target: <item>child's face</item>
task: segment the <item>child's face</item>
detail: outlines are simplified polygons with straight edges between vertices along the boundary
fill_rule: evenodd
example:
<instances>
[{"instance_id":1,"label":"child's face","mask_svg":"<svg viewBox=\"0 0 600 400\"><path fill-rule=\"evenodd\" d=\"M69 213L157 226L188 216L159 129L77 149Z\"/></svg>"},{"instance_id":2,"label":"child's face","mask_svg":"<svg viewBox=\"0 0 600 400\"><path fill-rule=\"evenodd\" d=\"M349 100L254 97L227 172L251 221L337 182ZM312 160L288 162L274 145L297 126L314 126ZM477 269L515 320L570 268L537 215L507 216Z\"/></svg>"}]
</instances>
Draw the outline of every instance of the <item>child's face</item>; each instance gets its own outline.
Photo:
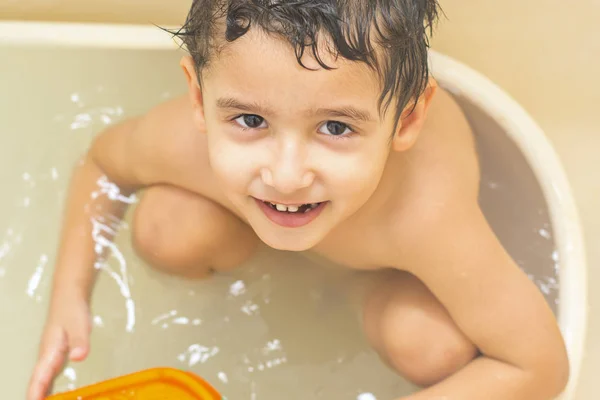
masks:
<instances>
[{"instance_id":1,"label":"child's face","mask_svg":"<svg viewBox=\"0 0 600 400\"><path fill-rule=\"evenodd\" d=\"M203 74L202 94L205 130L208 136L210 162L225 194L244 216L261 239L273 248L297 251L309 249L325 238L335 227L355 213L367 202L377 188L390 151L390 141L394 124L392 108L381 120L378 104L381 86L377 75L363 64L334 59L323 51L322 56L326 64L338 68L334 70L323 70L311 56L304 57L304 65L317 71L308 70L299 65L292 49L284 42L259 32L251 32L232 43L212 61L210 69ZM263 201L294 206L286 211L279 211ZM320 204L304 213L308 206L294 208L304 204Z\"/></svg>"}]
</instances>

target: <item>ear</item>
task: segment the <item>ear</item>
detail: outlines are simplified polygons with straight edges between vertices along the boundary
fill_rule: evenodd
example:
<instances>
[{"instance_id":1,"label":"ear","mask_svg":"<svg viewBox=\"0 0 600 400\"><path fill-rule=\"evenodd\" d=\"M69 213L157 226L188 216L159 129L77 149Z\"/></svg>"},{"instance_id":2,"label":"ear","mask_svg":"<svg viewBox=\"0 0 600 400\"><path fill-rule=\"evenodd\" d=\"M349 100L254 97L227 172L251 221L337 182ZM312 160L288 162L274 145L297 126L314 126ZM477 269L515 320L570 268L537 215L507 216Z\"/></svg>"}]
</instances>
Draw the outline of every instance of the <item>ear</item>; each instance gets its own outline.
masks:
<instances>
[{"instance_id":1,"label":"ear","mask_svg":"<svg viewBox=\"0 0 600 400\"><path fill-rule=\"evenodd\" d=\"M189 97L193 112L194 120L197 128L202 132L206 132L205 124L203 98L202 91L199 81L195 64L191 56L183 56L180 62L180 65L183 71L187 81Z\"/></svg>"},{"instance_id":2,"label":"ear","mask_svg":"<svg viewBox=\"0 0 600 400\"><path fill-rule=\"evenodd\" d=\"M437 82L431 78L428 85L416 104L412 102L403 110L393 140L392 148L396 151L402 152L410 149L416 141L422 129L427 117L429 108L436 92L438 88Z\"/></svg>"}]
</instances>

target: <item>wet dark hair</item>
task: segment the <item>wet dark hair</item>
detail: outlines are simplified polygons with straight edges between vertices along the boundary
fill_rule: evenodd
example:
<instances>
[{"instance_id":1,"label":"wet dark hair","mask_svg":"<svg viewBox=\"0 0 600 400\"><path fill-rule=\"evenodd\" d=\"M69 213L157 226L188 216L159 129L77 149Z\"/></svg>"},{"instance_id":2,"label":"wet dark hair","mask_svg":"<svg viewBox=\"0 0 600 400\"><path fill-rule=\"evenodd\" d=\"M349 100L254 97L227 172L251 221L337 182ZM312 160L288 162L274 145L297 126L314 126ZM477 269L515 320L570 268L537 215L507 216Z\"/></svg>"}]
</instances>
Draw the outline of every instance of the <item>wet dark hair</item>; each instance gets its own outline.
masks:
<instances>
[{"instance_id":1,"label":"wet dark hair","mask_svg":"<svg viewBox=\"0 0 600 400\"><path fill-rule=\"evenodd\" d=\"M301 66L304 53L308 50L322 68L331 69L322 59L319 53L321 39L329 39L327 50L348 60L362 62L366 64L377 72L382 82L382 91L379 101L380 112L385 113L394 98L396 99L396 120L400 118L402 112L412 99L416 102L427 86L429 78L428 57L429 40L427 34L432 32L440 11L438 0L194 0L185 23L180 29L171 33L181 39L194 60L199 73L210 65L211 57L223 46L240 38L251 29L259 28L265 32L286 39L291 45Z\"/></svg>"}]
</instances>

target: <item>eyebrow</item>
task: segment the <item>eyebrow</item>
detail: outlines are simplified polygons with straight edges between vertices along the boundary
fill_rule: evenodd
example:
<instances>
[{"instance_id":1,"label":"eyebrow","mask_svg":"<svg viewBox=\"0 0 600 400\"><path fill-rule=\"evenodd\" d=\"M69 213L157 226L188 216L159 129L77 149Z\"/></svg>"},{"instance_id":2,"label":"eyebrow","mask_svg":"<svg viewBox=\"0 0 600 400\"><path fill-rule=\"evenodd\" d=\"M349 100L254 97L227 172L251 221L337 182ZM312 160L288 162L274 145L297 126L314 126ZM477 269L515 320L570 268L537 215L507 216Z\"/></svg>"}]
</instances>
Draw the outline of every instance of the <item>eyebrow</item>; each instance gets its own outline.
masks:
<instances>
[{"instance_id":1,"label":"eyebrow","mask_svg":"<svg viewBox=\"0 0 600 400\"><path fill-rule=\"evenodd\" d=\"M313 114L318 115L324 115L336 117L343 117L363 122L371 122L375 120L368 111L359 109L352 106L346 106L339 108L321 108L314 111Z\"/></svg>"},{"instance_id":2,"label":"eyebrow","mask_svg":"<svg viewBox=\"0 0 600 400\"><path fill-rule=\"evenodd\" d=\"M311 110L306 114L311 115L325 115L335 117L342 117L363 122L371 122L375 120L370 112L351 106L345 106L338 108L322 108ZM230 97L225 98L219 98L217 101L217 107L223 109L234 109L262 115L271 115L275 113L270 108L255 102L249 103L245 103L237 99Z\"/></svg>"},{"instance_id":3,"label":"eyebrow","mask_svg":"<svg viewBox=\"0 0 600 400\"><path fill-rule=\"evenodd\" d=\"M217 101L217 107L223 109L232 109L265 115L274 114L269 108L262 105L256 102L249 103L245 103L241 101L234 98L219 98Z\"/></svg>"}]
</instances>

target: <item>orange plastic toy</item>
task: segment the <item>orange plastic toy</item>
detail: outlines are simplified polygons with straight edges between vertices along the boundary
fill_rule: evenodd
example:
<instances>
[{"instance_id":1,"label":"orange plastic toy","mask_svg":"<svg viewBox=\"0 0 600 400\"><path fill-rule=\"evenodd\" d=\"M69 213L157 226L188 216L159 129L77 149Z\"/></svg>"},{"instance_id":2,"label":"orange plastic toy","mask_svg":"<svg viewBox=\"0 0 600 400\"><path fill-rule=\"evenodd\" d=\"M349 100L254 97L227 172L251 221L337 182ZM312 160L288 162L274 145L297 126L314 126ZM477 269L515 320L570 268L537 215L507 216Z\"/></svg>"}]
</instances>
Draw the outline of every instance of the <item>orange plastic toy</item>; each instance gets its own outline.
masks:
<instances>
[{"instance_id":1,"label":"orange plastic toy","mask_svg":"<svg viewBox=\"0 0 600 400\"><path fill-rule=\"evenodd\" d=\"M158 368L139 372L110 380L70 392L51 396L46 400L218 400L222 399L218 392L202 379L190 373L168 368Z\"/></svg>"}]
</instances>

